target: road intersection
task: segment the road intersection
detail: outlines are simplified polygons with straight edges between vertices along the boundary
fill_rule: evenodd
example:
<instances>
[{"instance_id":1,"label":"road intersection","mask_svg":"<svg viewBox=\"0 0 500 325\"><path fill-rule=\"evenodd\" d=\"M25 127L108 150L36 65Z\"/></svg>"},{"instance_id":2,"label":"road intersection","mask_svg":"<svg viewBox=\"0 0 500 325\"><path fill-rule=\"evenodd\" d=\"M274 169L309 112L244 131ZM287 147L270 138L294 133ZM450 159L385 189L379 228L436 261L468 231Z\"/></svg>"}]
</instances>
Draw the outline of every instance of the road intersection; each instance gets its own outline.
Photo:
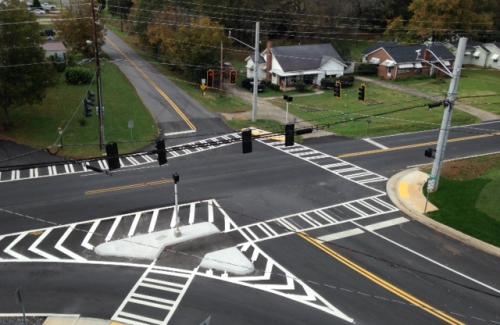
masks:
<instances>
[{"instance_id":1,"label":"road intersection","mask_svg":"<svg viewBox=\"0 0 500 325\"><path fill-rule=\"evenodd\" d=\"M48 300L29 301L32 312L69 312L130 322L153 324L200 322L209 315L220 323L304 323L303 314L318 323L374 323L397 323L406 318L412 323L463 323L500 322L497 310L500 284L496 277L499 261L427 229L400 213L385 196L384 185L393 168L400 169L415 161L409 153L417 152L422 156L422 149L415 147L365 156L340 158L332 153L344 148L337 140L299 144L289 148L273 141L258 140L251 155L241 155L239 145L229 145L170 160L168 170L179 170L184 179L180 214L182 223L213 222L228 238L205 243L209 250L235 246L257 267L254 275L241 276L197 266L151 264L151 261L99 257L91 251L99 243L173 227L169 183L149 188L129 188L87 196L85 191L123 186L137 180L153 182L164 179L166 171L150 162L148 168L125 168L112 177L86 173L58 177L22 180L3 184L5 195L2 199L2 224L6 224L0 236L0 271L9 284L2 286L1 313L11 313L17 311L8 292L21 285L29 288L34 297L41 297L45 291L53 294ZM200 243L169 247L170 253L163 261L171 262L180 254L193 255L199 264ZM482 138L472 140L478 153L499 150L497 142ZM408 157L378 168L372 157L387 158L402 152ZM386 139L385 143L408 141L423 134L412 134ZM72 274L80 279L61 277L62 284L49 276L43 277L48 272ZM243 320L232 313L246 314L250 305L253 311L251 318ZM367 141L344 140L356 143L349 149L365 148ZM106 297L109 301L101 306L91 299L98 296ZM73 288L62 293L52 291L62 285ZM11 215L5 211L12 211L35 219ZM83 271L93 275L91 279L79 276ZM25 273L43 274L31 280ZM120 278L119 288L109 288L115 281ZM113 298L101 293L103 289L115 294ZM89 287L101 286L99 290L91 291ZM276 305L276 313L266 310ZM232 310L216 306L219 302ZM459 149L466 142L456 142Z\"/></svg>"}]
</instances>

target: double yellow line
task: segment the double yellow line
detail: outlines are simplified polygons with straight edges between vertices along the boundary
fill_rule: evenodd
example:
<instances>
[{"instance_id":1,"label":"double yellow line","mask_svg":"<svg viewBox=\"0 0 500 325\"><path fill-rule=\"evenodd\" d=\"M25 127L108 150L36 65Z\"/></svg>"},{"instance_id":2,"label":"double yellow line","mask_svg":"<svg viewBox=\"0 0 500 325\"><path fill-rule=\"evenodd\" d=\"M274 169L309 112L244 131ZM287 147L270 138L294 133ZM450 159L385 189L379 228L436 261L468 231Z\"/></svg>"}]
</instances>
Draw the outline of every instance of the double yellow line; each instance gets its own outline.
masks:
<instances>
[{"instance_id":1,"label":"double yellow line","mask_svg":"<svg viewBox=\"0 0 500 325\"><path fill-rule=\"evenodd\" d=\"M122 55L126 60L130 62L133 67L141 74L146 81L150 83L153 88L160 94L176 112L183 120L188 126L191 130L196 131L196 127L174 101L159 87L157 83L152 80L145 72L116 45L110 38L106 37L106 41Z\"/></svg>"},{"instance_id":2,"label":"double yellow line","mask_svg":"<svg viewBox=\"0 0 500 325\"><path fill-rule=\"evenodd\" d=\"M165 179L166 180L162 180L147 182L139 183L127 185L108 188L104 188L100 189L86 191L84 194L88 196L100 194L120 191L124 190L137 189L162 185L171 183L174 181Z\"/></svg>"},{"instance_id":3,"label":"double yellow line","mask_svg":"<svg viewBox=\"0 0 500 325\"><path fill-rule=\"evenodd\" d=\"M427 312L449 324L459 325L464 325L464 323L435 308L388 282L379 277L334 251L316 239L304 233L299 233L298 235L305 240L317 248L361 275L382 287L401 298Z\"/></svg>"},{"instance_id":4,"label":"double yellow line","mask_svg":"<svg viewBox=\"0 0 500 325\"><path fill-rule=\"evenodd\" d=\"M434 141L429 142L420 143L401 146L384 149L378 149L342 154L337 157L341 158L345 158L363 156L376 154L396 151L415 148L430 146L434 145L438 142ZM496 136L500 136L500 133L491 133L489 134L484 134L469 136L454 138L448 140L448 143L467 141L474 140Z\"/></svg>"}]
</instances>

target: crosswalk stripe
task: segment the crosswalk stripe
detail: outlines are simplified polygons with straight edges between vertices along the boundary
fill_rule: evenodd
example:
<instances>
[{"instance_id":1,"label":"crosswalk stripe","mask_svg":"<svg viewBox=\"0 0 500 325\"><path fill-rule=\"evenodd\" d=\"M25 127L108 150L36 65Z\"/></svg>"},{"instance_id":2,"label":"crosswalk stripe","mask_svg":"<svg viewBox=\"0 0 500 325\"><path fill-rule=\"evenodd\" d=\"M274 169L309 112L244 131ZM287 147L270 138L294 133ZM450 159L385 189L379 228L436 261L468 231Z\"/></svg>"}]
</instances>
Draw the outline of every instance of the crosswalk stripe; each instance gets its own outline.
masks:
<instances>
[{"instance_id":1,"label":"crosswalk stripe","mask_svg":"<svg viewBox=\"0 0 500 325\"><path fill-rule=\"evenodd\" d=\"M25 256L14 251L12 251L12 248L28 234L26 233L24 233L19 235L3 250L6 252L6 253L20 260L27 260L29 259Z\"/></svg>"},{"instance_id":2,"label":"crosswalk stripe","mask_svg":"<svg viewBox=\"0 0 500 325\"><path fill-rule=\"evenodd\" d=\"M196 203L191 203L190 206L189 218L188 222L189 224L193 224L194 223L195 211L196 207Z\"/></svg>"},{"instance_id":3,"label":"crosswalk stripe","mask_svg":"<svg viewBox=\"0 0 500 325\"><path fill-rule=\"evenodd\" d=\"M323 242L329 242L340 239L362 234L364 233L364 231L358 228L353 228L355 229L351 229L330 234L318 237L319 240Z\"/></svg>"},{"instance_id":4,"label":"crosswalk stripe","mask_svg":"<svg viewBox=\"0 0 500 325\"><path fill-rule=\"evenodd\" d=\"M119 217L116 217L106 237L105 238L105 242L108 242L112 237L117 227L121 220L122 216L117 216Z\"/></svg>"},{"instance_id":5,"label":"crosswalk stripe","mask_svg":"<svg viewBox=\"0 0 500 325\"><path fill-rule=\"evenodd\" d=\"M305 218L307 218L312 224L313 222L313 226L317 227L322 225L321 223L317 221L306 213L302 213L301 215Z\"/></svg>"},{"instance_id":6,"label":"crosswalk stripe","mask_svg":"<svg viewBox=\"0 0 500 325\"><path fill-rule=\"evenodd\" d=\"M72 258L72 259L80 261L85 261L85 259L77 254L66 248L63 245L64 242L73 230L74 229L74 225L70 225L67 229L63 235L61 236L59 240L54 247L58 250Z\"/></svg>"},{"instance_id":7,"label":"crosswalk stripe","mask_svg":"<svg viewBox=\"0 0 500 325\"><path fill-rule=\"evenodd\" d=\"M146 278L143 279L143 282L155 283L158 284L163 285L168 287L172 287L183 288L184 284L177 283L168 281L160 280L146 277Z\"/></svg>"},{"instance_id":8,"label":"crosswalk stripe","mask_svg":"<svg viewBox=\"0 0 500 325\"><path fill-rule=\"evenodd\" d=\"M128 237L130 237L134 235L136 228L138 224L141 213L136 213L134 217L133 221L128 234Z\"/></svg>"},{"instance_id":9,"label":"crosswalk stripe","mask_svg":"<svg viewBox=\"0 0 500 325\"><path fill-rule=\"evenodd\" d=\"M131 295L132 297L139 298L141 299L154 301L169 305L173 305L175 302L175 301L168 299L159 298L154 296L136 293L135 293Z\"/></svg>"},{"instance_id":10,"label":"crosswalk stripe","mask_svg":"<svg viewBox=\"0 0 500 325\"><path fill-rule=\"evenodd\" d=\"M257 224L257 227L268 236L270 237L273 235L265 228L264 227L262 223L258 223L260 224Z\"/></svg>"},{"instance_id":11,"label":"crosswalk stripe","mask_svg":"<svg viewBox=\"0 0 500 325\"><path fill-rule=\"evenodd\" d=\"M213 204L212 202L208 202L208 222L213 223L214 221L214 215Z\"/></svg>"},{"instance_id":12,"label":"crosswalk stripe","mask_svg":"<svg viewBox=\"0 0 500 325\"><path fill-rule=\"evenodd\" d=\"M148 229L148 233L149 233L153 232L156 224L158 215L159 213L159 209L155 209L157 210L154 210L151 218L150 224Z\"/></svg>"},{"instance_id":13,"label":"crosswalk stripe","mask_svg":"<svg viewBox=\"0 0 500 325\"><path fill-rule=\"evenodd\" d=\"M274 229L265 222L261 224L263 225L261 226L263 226L268 229L268 230L271 234L273 236L277 236L278 234Z\"/></svg>"},{"instance_id":14,"label":"crosswalk stripe","mask_svg":"<svg viewBox=\"0 0 500 325\"><path fill-rule=\"evenodd\" d=\"M315 213L322 217L326 220L332 223L337 223L338 221L338 220L334 218L323 210L316 210Z\"/></svg>"},{"instance_id":15,"label":"crosswalk stripe","mask_svg":"<svg viewBox=\"0 0 500 325\"><path fill-rule=\"evenodd\" d=\"M155 319L147 317L134 314L122 311L122 312L119 314L128 318L137 319L137 320L146 322L151 323L157 325L161 325L163 322L160 320Z\"/></svg>"},{"instance_id":16,"label":"crosswalk stripe","mask_svg":"<svg viewBox=\"0 0 500 325\"><path fill-rule=\"evenodd\" d=\"M374 206L370 205L366 202L362 200L356 202L360 204L361 205L362 205L367 208L376 213L380 213L383 212L383 211L379 209Z\"/></svg>"},{"instance_id":17,"label":"crosswalk stripe","mask_svg":"<svg viewBox=\"0 0 500 325\"><path fill-rule=\"evenodd\" d=\"M359 209L353 206L349 203L345 204L344 206L357 214L361 216L368 216L368 214L367 214L363 211L359 210Z\"/></svg>"},{"instance_id":18,"label":"crosswalk stripe","mask_svg":"<svg viewBox=\"0 0 500 325\"><path fill-rule=\"evenodd\" d=\"M181 291L182 290L163 286L162 286L154 284L145 283L141 283L140 285L141 287L145 287L149 288L156 289L164 291L168 291L176 293L180 293Z\"/></svg>"},{"instance_id":19,"label":"crosswalk stripe","mask_svg":"<svg viewBox=\"0 0 500 325\"><path fill-rule=\"evenodd\" d=\"M129 298L128 302L131 303L139 304L144 305L151 307L157 308L165 310L170 310L171 306L166 305L153 302L145 301L147 300L142 300L134 298Z\"/></svg>"}]
</instances>

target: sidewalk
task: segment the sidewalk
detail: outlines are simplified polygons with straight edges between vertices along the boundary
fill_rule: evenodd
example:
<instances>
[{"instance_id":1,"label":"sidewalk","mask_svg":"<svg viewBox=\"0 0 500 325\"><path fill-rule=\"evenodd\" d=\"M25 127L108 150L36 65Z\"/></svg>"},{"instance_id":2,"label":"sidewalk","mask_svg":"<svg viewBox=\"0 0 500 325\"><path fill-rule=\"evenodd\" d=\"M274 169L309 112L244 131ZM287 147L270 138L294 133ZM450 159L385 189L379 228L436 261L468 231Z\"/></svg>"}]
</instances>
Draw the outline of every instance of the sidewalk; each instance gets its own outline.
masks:
<instances>
[{"instance_id":1,"label":"sidewalk","mask_svg":"<svg viewBox=\"0 0 500 325\"><path fill-rule=\"evenodd\" d=\"M438 96L431 95L427 93L418 90L382 80L378 80L366 77L356 76L356 79L365 82L374 84L378 86L397 91L432 101L438 101L443 99L442 97ZM476 117L482 121L487 121L500 119L500 116L493 113L488 112L478 108L464 103L457 102L455 105L456 108L471 115Z\"/></svg>"},{"instance_id":2,"label":"sidewalk","mask_svg":"<svg viewBox=\"0 0 500 325\"><path fill-rule=\"evenodd\" d=\"M386 189L388 195L392 201L401 211L417 221L433 229L467 245L495 256L500 257L500 248L484 242L478 239L465 234L455 229L440 223L428 217L424 213L424 209L427 212L437 211L439 209L429 202L425 208L426 198L423 193L423 188L429 176L417 168L411 168L398 173L394 175L388 180Z\"/></svg>"},{"instance_id":3,"label":"sidewalk","mask_svg":"<svg viewBox=\"0 0 500 325\"><path fill-rule=\"evenodd\" d=\"M281 123L285 123L285 111L281 108L271 103L269 98L258 98L258 111L257 113L258 119L264 119L273 120ZM239 87L234 86L232 87L226 87L226 91L233 95L238 97L252 104L252 93L238 88ZM288 121L295 121L302 128L313 127L314 125L301 119L290 113L288 113ZM248 112L231 114L222 114L227 119L251 119L251 111ZM314 138L333 135L333 133L323 130L319 130L310 134L306 134L301 137L305 138Z\"/></svg>"},{"instance_id":4,"label":"sidewalk","mask_svg":"<svg viewBox=\"0 0 500 325\"><path fill-rule=\"evenodd\" d=\"M95 318L80 317L78 316L63 315L59 316L49 316L42 325L121 325L121 323L114 322L114 321Z\"/></svg>"}]
</instances>

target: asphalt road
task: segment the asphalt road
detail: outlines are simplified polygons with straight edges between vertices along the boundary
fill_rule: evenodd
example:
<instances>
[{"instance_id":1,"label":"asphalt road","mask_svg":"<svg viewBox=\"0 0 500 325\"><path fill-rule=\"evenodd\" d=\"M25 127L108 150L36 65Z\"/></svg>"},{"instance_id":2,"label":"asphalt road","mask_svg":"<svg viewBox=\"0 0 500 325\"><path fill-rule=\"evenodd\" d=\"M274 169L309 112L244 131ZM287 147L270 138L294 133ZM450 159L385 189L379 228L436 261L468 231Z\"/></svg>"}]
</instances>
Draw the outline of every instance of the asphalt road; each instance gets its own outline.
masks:
<instances>
[{"instance_id":1,"label":"asphalt road","mask_svg":"<svg viewBox=\"0 0 500 325\"><path fill-rule=\"evenodd\" d=\"M25 250L33 241L27 241L29 230L122 214L127 214L173 204L172 184L167 182L158 186L122 189L117 187L149 181L168 180L173 170L181 174L180 192L181 204L214 198L238 227L266 221L271 225L270 219L289 215L285 219L314 238L351 230L352 235L327 242L324 251L296 234L269 237L264 232L256 233L258 243L244 253L255 258L256 272L264 276L266 267L272 266L270 278L250 281L220 274L208 275L200 269L168 317L171 324L198 324L210 316L213 323L228 324L338 324L348 323L331 311L338 310L359 324L447 323L495 324L499 322L500 282L497 275L500 260L445 237L413 221L392 222L406 217L399 212L367 214L371 206L383 209L379 202L362 200L375 196L388 203L382 192L385 181L363 184L337 172L332 172L293 153L289 154L255 141L253 154L243 155L239 144L169 160L168 166L124 169L112 176L85 174L2 183L1 207L0 258L9 259L9 244L12 251L31 257ZM111 261L102 265L84 261L36 262L0 261L1 286L0 313L11 313L19 310L12 297L16 287L24 286L27 297L31 295L28 312L80 313L87 316L112 318L122 301L129 299L129 292L140 279L145 265L127 266L122 263L141 264L145 261ZM327 154L348 155L345 160L368 170L386 176L413 164L428 162L423 155L423 147L413 146L433 138L430 132L372 139L396 150L366 153L379 148L365 141L334 138L306 141L305 145ZM447 159L500 150L499 137L485 137L449 143ZM135 307L132 311L138 315L156 317L157 309ZM56 255L54 244L57 240L49 237L38 247ZM188 246L174 247L196 259L195 249ZM17 243L12 244L10 233L28 231ZM73 242L82 240L70 235L66 246L75 252ZM323 212L336 220L333 224L326 224ZM382 228L372 227L385 222L393 224ZM92 195L87 191L106 190ZM306 219L300 212L309 211ZM274 228L278 233L284 229Z\"/></svg>"},{"instance_id":2,"label":"asphalt road","mask_svg":"<svg viewBox=\"0 0 500 325\"><path fill-rule=\"evenodd\" d=\"M206 137L229 132L229 128L219 116L206 110L197 102L191 98L174 83L163 74L159 72L155 66L143 58L127 44L112 32L108 30L106 36L106 42L102 49L128 78L136 90L138 94L157 122L162 133L173 143L186 142L187 135L192 139L199 137ZM174 138L180 138L177 142Z\"/></svg>"}]
</instances>

